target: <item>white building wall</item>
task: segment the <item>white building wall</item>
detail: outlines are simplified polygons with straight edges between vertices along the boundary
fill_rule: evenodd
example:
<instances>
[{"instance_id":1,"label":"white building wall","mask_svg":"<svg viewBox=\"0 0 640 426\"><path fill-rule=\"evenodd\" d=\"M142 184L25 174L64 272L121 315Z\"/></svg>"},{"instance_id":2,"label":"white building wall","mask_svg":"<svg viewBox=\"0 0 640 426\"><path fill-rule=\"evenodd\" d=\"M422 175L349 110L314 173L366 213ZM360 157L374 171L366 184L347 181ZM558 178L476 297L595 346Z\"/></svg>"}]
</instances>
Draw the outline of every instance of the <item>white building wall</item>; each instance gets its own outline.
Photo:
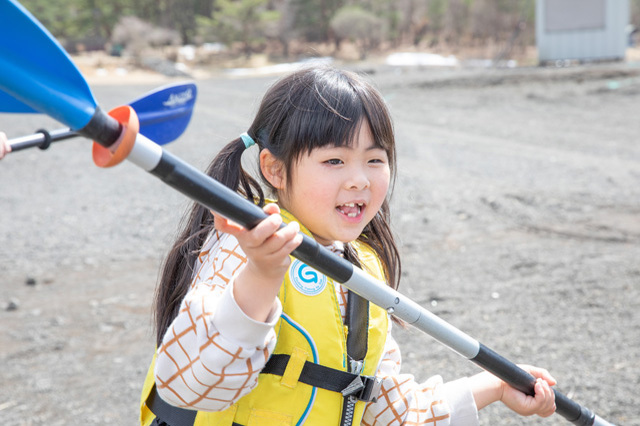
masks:
<instances>
[{"instance_id":1,"label":"white building wall","mask_svg":"<svg viewBox=\"0 0 640 426\"><path fill-rule=\"evenodd\" d=\"M626 28L629 21L629 0L536 0L536 36L539 60L541 63L559 60L580 60L584 61L624 59L627 46Z\"/></svg>"}]
</instances>

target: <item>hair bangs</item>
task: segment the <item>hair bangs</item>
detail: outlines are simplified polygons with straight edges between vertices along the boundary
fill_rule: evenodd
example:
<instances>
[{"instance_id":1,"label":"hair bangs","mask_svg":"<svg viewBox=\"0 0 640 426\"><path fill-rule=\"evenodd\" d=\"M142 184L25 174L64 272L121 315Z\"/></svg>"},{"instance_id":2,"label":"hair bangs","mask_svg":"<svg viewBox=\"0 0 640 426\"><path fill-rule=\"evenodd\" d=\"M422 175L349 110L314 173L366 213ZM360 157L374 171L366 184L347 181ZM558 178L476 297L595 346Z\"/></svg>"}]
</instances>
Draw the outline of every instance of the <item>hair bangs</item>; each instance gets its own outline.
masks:
<instances>
[{"instance_id":1,"label":"hair bangs","mask_svg":"<svg viewBox=\"0 0 640 426\"><path fill-rule=\"evenodd\" d=\"M352 144L359 131L361 124L366 117L364 108L360 98L347 81L342 81L340 74L323 77L311 83L297 99L291 98L290 121L287 138L295 152L291 152L293 158L297 158L303 154L307 154L317 148L328 146L348 146Z\"/></svg>"}]
</instances>

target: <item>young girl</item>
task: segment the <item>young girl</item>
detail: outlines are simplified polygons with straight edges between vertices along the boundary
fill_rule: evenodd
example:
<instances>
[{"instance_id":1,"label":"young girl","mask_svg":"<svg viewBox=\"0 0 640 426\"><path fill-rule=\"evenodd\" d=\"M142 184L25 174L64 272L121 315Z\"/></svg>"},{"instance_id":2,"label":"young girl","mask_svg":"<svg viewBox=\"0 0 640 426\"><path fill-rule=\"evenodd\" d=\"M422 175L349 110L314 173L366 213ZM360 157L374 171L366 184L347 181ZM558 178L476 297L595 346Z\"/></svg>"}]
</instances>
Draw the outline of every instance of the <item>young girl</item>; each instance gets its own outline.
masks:
<instances>
[{"instance_id":1,"label":"young girl","mask_svg":"<svg viewBox=\"0 0 640 426\"><path fill-rule=\"evenodd\" d=\"M328 67L302 70L280 80L266 93L256 117L246 133L226 146L210 165L207 173L261 206L270 216L250 231L195 204L181 234L167 258L156 297L155 310L158 349L142 394L141 423L174 426L190 424L223 425L398 425L402 424L477 425L477 410L498 400L522 415L550 416L554 411L553 378L543 369L524 367L537 378L534 398L523 394L486 372L445 384L438 375L418 384L411 375L400 373L400 351L392 336L387 312L343 288L289 255L301 243L301 232L397 289L400 276L400 259L389 225L389 189L395 173L395 145L391 119L381 95L358 75ZM258 149L260 180L277 200L268 203L259 184L241 167L241 157L246 149Z\"/></svg>"}]
</instances>

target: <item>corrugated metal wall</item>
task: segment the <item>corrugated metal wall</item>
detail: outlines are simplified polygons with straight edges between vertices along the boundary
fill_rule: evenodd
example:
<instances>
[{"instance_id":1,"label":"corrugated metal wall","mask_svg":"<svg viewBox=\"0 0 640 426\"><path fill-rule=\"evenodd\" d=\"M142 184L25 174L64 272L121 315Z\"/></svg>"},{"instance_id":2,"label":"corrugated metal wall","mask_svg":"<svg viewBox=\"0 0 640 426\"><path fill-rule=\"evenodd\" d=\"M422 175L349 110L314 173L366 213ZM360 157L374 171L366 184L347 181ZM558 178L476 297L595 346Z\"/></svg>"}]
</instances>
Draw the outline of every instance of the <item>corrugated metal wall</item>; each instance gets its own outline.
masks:
<instances>
[{"instance_id":1,"label":"corrugated metal wall","mask_svg":"<svg viewBox=\"0 0 640 426\"><path fill-rule=\"evenodd\" d=\"M594 61L601 60L615 60L624 59L627 46L626 28L629 22L629 0L536 0L536 35L539 61L543 63L551 61L566 60Z\"/></svg>"}]
</instances>

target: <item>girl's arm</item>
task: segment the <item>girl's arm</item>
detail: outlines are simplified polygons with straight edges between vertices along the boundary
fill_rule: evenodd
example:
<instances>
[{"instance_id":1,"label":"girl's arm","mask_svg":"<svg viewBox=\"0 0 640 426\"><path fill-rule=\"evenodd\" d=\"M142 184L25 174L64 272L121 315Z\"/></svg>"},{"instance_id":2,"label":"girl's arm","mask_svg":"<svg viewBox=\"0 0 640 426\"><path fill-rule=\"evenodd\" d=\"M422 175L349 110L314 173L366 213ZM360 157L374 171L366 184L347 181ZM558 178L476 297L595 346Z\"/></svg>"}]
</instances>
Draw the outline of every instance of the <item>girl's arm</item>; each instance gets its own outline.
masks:
<instances>
[{"instance_id":1,"label":"girl's arm","mask_svg":"<svg viewBox=\"0 0 640 426\"><path fill-rule=\"evenodd\" d=\"M246 258L236 239L229 235L220 235L216 232L202 250L194 272L194 280L182 303L178 314L169 327L157 352L155 371L156 388L161 398L172 405L193 409L209 411L220 411L231 405L256 385L259 372L275 347L276 336L273 328L282 308L277 304L268 321L261 323L250 318L239 307L233 297L234 276L246 263Z\"/></svg>"},{"instance_id":2,"label":"girl's arm","mask_svg":"<svg viewBox=\"0 0 640 426\"><path fill-rule=\"evenodd\" d=\"M267 204L263 210L271 216L261 222L253 230L248 230L233 222L214 214L216 227L221 232L233 235L239 242L247 257L247 263L235 279L234 296L238 304L247 315L258 321L264 321L271 311L287 270L290 264L290 253L302 243L299 225L296 221L279 230L282 220L279 208L276 204Z\"/></svg>"},{"instance_id":3,"label":"girl's arm","mask_svg":"<svg viewBox=\"0 0 640 426\"><path fill-rule=\"evenodd\" d=\"M275 346L276 339L274 327L281 312L281 306L276 297L277 290L273 296L258 295L260 288L256 289L253 298L265 303L258 308L266 311L258 320L247 313L237 295L244 298L246 289L235 291L239 280L252 278L250 274L243 273L252 260L234 236L216 232L203 248L194 272L194 281L183 301L179 313L167 331L157 354L155 374L158 393L165 401L178 406L207 411L221 411L255 388L259 374ZM253 259L260 261L260 249L251 247ZM219 227L225 230L236 225L226 222ZM256 236L239 235L246 243ZM270 218L272 227L277 230L278 219ZM277 212L273 207L265 208L266 212ZM242 229L234 229L232 233L243 234ZM259 233L265 230L259 226L253 229ZM252 283L239 283L250 287ZM258 276L257 282L264 284Z\"/></svg>"}]
</instances>

